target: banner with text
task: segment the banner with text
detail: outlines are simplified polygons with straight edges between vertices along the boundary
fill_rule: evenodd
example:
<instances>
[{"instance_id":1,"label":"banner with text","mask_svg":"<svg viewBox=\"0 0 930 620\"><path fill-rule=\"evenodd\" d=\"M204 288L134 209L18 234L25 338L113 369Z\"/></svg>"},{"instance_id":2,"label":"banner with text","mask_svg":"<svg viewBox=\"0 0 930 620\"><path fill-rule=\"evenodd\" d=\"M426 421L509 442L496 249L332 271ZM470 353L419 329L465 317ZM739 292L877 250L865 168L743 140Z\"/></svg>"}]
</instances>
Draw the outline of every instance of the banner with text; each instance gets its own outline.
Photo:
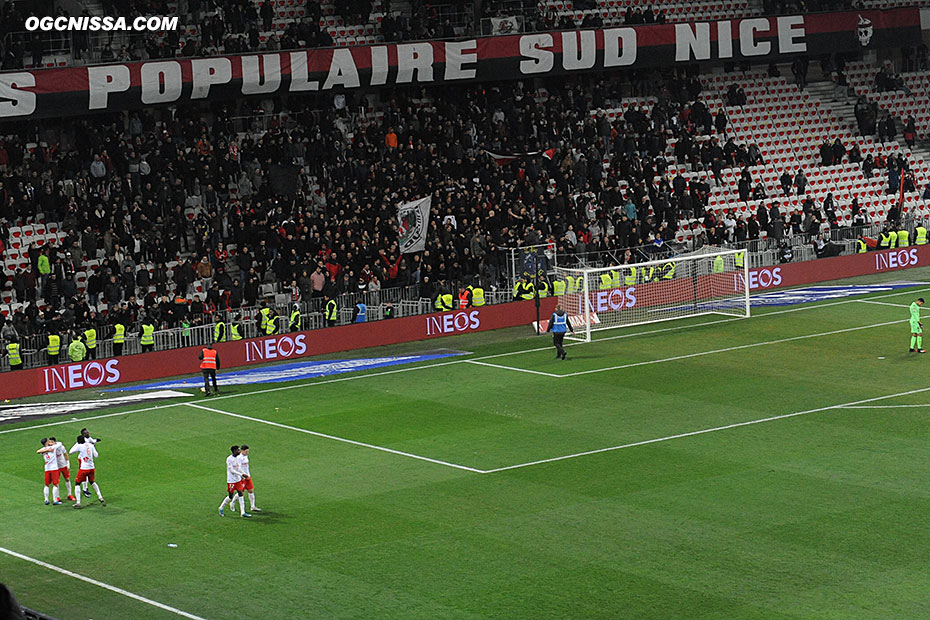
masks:
<instances>
[{"instance_id":1,"label":"banner with text","mask_svg":"<svg viewBox=\"0 0 930 620\"><path fill-rule=\"evenodd\" d=\"M906 8L736 19L713 22L644 25L544 33L515 34L456 41L430 41L203 58L168 59L84 67L0 72L0 120L75 115L209 99L214 100L256 96L267 97L322 91L419 83L431 84L512 79L592 71L663 66L699 61L748 60L762 64L780 57L801 54L812 56L869 49L920 45L921 38L920 9Z\"/></svg>"}]
</instances>

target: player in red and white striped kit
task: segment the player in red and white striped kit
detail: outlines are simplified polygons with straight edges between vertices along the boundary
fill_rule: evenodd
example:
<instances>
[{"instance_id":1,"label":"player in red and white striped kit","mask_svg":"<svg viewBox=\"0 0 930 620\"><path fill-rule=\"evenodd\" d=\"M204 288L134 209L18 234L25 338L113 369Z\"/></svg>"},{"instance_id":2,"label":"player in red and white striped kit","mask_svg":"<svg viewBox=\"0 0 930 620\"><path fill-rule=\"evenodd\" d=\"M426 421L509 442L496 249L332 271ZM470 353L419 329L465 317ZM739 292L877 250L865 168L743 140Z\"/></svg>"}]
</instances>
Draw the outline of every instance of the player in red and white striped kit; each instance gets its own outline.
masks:
<instances>
[{"instance_id":1,"label":"player in red and white striped kit","mask_svg":"<svg viewBox=\"0 0 930 620\"><path fill-rule=\"evenodd\" d=\"M79 454L79 470L75 480L75 485L79 485L86 480L96 493L101 504L106 507L106 503L95 480L95 463L94 459L100 457L94 445L85 441L84 435L78 435L75 447L70 451L74 452L76 447ZM81 493L76 495L76 502L73 507L77 509L82 508L81 501Z\"/></svg>"},{"instance_id":2,"label":"player in red and white striped kit","mask_svg":"<svg viewBox=\"0 0 930 620\"><path fill-rule=\"evenodd\" d=\"M234 445L230 447L231 455L227 457L226 461L227 479L227 489L228 497L224 499L219 507L219 515L224 517L224 510L227 505L232 503L234 499L240 500L240 515L247 518L252 516L250 513L245 512L245 506L242 492L245 487L244 479L249 477L243 474L239 462L240 446Z\"/></svg>"},{"instance_id":3,"label":"player in red and white striped kit","mask_svg":"<svg viewBox=\"0 0 930 620\"><path fill-rule=\"evenodd\" d=\"M248 491L248 495L250 504L250 510L253 512L261 512L261 509L256 506L255 501L255 497L253 483L250 471L249 460L249 446L244 444L239 447L238 463L240 470L243 475L243 491ZM230 505L234 510L236 500L243 501L241 492L239 496L231 501Z\"/></svg>"},{"instance_id":4,"label":"player in red and white striped kit","mask_svg":"<svg viewBox=\"0 0 930 620\"><path fill-rule=\"evenodd\" d=\"M54 505L60 505L59 482L60 476L59 471L58 460L56 456L55 442L51 439L42 437L41 441L42 447L36 452L43 455L44 461L44 501L46 505L50 505L49 496L49 490L52 489L52 500Z\"/></svg>"}]
</instances>

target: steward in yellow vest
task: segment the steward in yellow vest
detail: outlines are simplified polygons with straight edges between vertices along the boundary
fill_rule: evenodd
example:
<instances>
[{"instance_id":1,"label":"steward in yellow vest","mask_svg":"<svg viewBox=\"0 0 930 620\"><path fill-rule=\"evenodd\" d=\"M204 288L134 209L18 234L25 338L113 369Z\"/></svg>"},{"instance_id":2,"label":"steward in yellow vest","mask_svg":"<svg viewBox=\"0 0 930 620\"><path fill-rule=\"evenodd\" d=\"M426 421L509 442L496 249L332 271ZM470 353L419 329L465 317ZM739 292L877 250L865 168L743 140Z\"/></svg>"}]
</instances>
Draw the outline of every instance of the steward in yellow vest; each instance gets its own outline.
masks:
<instances>
[{"instance_id":1,"label":"steward in yellow vest","mask_svg":"<svg viewBox=\"0 0 930 620\"><path fill-rule=\"evenodd\" d=\"M927 243L927 229L922 225L918 225L915 230L915 245L923 245Z\"/></svg>"},{"instance_id":2,"label":"steward in yellow vest","mask_svg":"<svg viewBox=\"0 0 930 620\"><path fill-rule=\"evenodd\" d=\"M484 306L486 302L485 299L485 293L484 289L480 286L470 286L472 297L472 306L477 307Z\"/></svg>"},{"instance_id":3,"label":"steward in yellow vest","mask_svg":"<svg viewBox=\"0 0 930 620\"><path fill-rule=\"evenodd\" d=\"M8 358L10 369L11 371L23 369L23 362L21 356L20 344L15 341L6 344L6 354Z\"/></svg>"},{"instance_id":4,"label":"steward in yellow vest","mask_svg":"<svg viewBox=\"0 0 930 620\"><path fill-rule=\"evenodd\" d=\"M48 337L47 356L49 365L53 365L58 364L61 347L61 337L57 334L49 334Z\"/></svg>"},{"instance_id":5,"label":"steward in yellow vest","mask_svg":"<svg viewBox=\"0 0 930 620\"><path fill-rule=\"evenodd\" d=\"M324 316L327 326L333 326L337 325L338 319L338 309L337 302L326 294L325 298L326 299Z\"/></svg>"},{"instance_id":6,"label":"steward in yellow vest","mask_svg":"<svg viewBox=\"0 0 930 620\"><path fill-rule=\"evenodd\" d=\"M92 326L84 331L83 335L87 352L87 357L92 360L96 358L97 332L95 328Z\"/></svg>"},{"instance_id":7,"label":"steward in yellow vest","mask_svg":"<svg viewBox=\"0 0 930 620\"><path fill-rule=\"evenodd\" d=\"M121 356L123 347L125 340L125 334L126 326L120 323L116 323L114 326L113 347L113 356Z\"/></svg>"}]
</instances>

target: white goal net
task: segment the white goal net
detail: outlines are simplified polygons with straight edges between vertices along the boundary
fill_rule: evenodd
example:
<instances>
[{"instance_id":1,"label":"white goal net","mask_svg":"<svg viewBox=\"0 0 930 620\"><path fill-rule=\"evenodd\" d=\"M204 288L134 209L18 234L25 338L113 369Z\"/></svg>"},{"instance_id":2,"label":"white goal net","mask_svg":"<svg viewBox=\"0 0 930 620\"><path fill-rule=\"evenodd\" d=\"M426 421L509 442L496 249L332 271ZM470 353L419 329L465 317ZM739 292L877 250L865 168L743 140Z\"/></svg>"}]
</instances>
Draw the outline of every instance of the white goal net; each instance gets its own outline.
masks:
<instances>
[{"instance_id":1,"label":"white goal net","mask_svg":"<svg viewBox=\"0 0 930 620\"><path fill-rule=\"evenodd\" d=\"M593 331L710 314L746 317L750 315L747 256L744 250L720 250L709 248L703 252L650 262L594 268L555 268L556 277L566 283L561 303L575 328L575 334L566 335L571 339L590 341Z\"/></svg>"}]
</instances>

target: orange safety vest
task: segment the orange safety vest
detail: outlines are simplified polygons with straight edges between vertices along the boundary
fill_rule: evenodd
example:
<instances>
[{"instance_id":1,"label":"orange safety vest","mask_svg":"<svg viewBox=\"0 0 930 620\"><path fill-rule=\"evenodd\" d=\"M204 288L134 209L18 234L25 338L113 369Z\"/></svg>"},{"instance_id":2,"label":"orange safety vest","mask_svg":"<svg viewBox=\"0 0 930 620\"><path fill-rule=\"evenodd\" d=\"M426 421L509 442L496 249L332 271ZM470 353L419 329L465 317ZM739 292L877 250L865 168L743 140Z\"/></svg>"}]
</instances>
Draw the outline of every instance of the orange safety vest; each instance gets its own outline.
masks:
<instances>
[{"instance_id":1,"label":"orange safety vest","mask_svg":"<svg viewBox=\"0 0 930 620\"><path fill-rule=\"evenodd\" d=\"M468 308L470 305L468 297L468 291L466 290L459 294L459 307L460 309L464 308Z\"/></svg>"},{"instance_id":2,"label":"orange safety vest","mask_svg":"<svg viewBox=\"0 0 930 620\"><path fill-rule=\"evenodd\" d=\"M203 349L202 353L203 355L203 359L199 367L203 370L217 370L217 362L216 358L217 354L214 349Z\"/></svg>"}]
</instances>

